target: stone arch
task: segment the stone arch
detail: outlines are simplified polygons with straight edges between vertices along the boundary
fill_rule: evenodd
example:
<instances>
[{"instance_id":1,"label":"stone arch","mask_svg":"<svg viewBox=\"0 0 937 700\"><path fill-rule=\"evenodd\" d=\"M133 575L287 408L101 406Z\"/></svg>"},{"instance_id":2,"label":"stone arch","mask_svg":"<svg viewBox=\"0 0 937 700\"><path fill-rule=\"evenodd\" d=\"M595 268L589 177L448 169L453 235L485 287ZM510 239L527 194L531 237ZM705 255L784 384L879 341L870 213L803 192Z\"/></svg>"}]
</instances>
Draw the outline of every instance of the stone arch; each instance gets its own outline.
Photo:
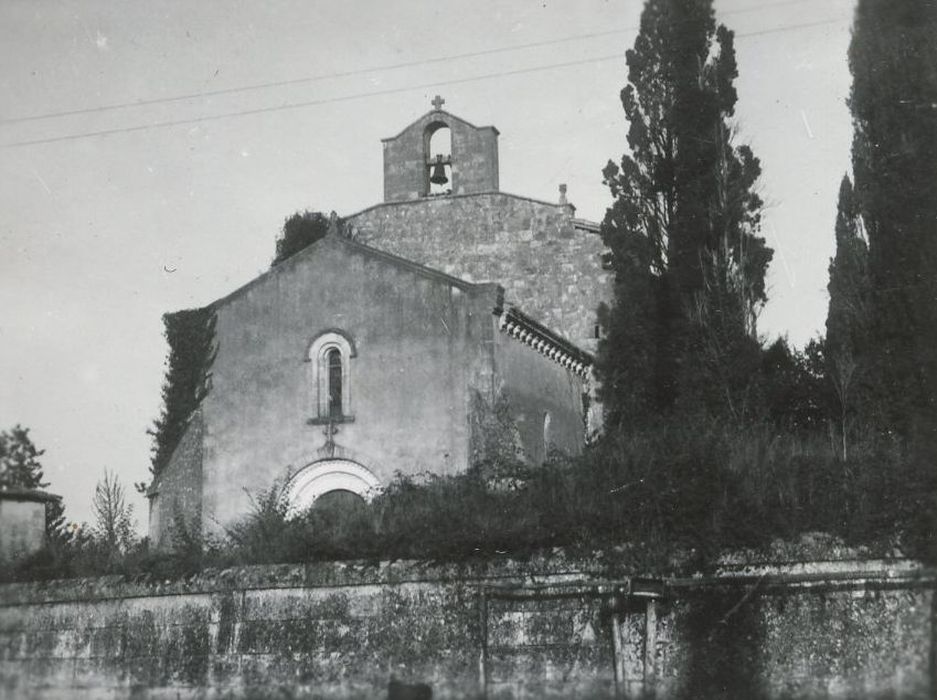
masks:
<instances>
[{"instance_id":1,"label":"stone arch","mask_svg":"<svg viewBox=\"0 0 937 700\"><path fill-rule=\"evenodd\" d=\"M347 491L357 494L368 502L381 488L380 480L368 469L362 465L346 459L324 459L307 465L292 476L286 484L283 492L288 508L287 512L290 517L297 515L311 506L319 496L332 491Z\"/></svg>"}]
</instances>

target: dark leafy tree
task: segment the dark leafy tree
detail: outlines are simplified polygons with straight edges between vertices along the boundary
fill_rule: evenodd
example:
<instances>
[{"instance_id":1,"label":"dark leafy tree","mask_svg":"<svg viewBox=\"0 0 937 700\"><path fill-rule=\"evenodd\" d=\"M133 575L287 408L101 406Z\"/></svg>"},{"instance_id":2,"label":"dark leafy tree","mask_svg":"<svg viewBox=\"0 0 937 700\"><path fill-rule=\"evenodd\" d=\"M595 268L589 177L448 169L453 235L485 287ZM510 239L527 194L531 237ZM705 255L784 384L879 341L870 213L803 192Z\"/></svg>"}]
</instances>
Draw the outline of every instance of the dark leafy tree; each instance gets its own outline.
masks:
<instances>
[{"instance_id":1,"label":"dark leafy tree","mask_svg":"<svg viewBox=\"0 0 937 700\"><path fill-rule=\"evenodd\" d=\"M71 539L72 532L69 529L65 514L64 504L60 498L52 501L47 502L45 508L45 530L48 541L66 545Z\"/></svg>"},{"instance_id":2,"label":"dark leafy tree","mask_svg":"<svg viewBox=\"0 0 937 700\"><path fill-rule=\"evenodd\" d=\"M762 355L761 386L767 417L773 425L783 428L787 431L807 433L822 429L829 413L832 398L826 382L823 341L818 339L811 340L802 352L790 347L785 338L779 338L765 349Z\"/></svg>"},{"instance_id":3,"label":"dark leafy tree","mask_svg":"<svg viewBox=\"0 0 937 700\"><path fill-rule=\"evenodd\" d=\"M937 314L937 132L937 4L929 0L860 0L856 10L849 60L853 81L849 103L854 123L853 162L856 197L868 237L871 292L871 360L878 379L882 428L905 435L926 434L931 443L937 442Z\"/></svg>"},{"instance_id":4,"label":"dark leafy tree","mask_svg":"<svg viewBox=\"0 0 937 700\"><path fill-rule=\"evenodd\" d=\"M830 299L826 327L826 344L828 353L833 354L845 353L854 356L860 355L868 342L869 288L868 271L868 249L851 182L848 176L844 176L840 186L835 233L836 246L835 255L830 264L828 290Z\"/></svg>"},{"instance_id":5,"label":"dark leafy tree","mask_svg":"<svg viewBox=\"0 0 937 700\"><path fill-rule=\"evenodd\" d=\"M29 436L29 429L18 425L7 431L0 432L0 489L4 490L15 489L42 489L49 485L44 480L43 469L39 458L45 453L36 447Z\"/></svg>"},{"instance_id":6,"label":"dark leafy tree","mask_svg":"<svg viewBox=\"0 0 937 700\"><path fill-rule=\"evenodd\" d=\"M276 240L276 253L271 266L274 267L325 236L333 226L341 231L341 222L334 214L330 215L307 210L302 212L296 212L285 220L280 237Z\"/></svg>"},{"instance_id":7,"label":"dark leafy tree","mask_svg":"<svg viewBox=\"0 0 937 700\"><path fill-rule=\"evenodd\" d=\"M608 418L614 424L640 422L642 417L678 406L706 406L719 413L743 417L751 381L760 361L754 326L757 313L766 300L764 276L772 254L758 234L762 202L755 189L761 165L747 146L735 146L731 119L737 97L733 82L737 75L732 31L716 25L711 0L648 0L634 48L627 53L628 83L620 95L629 124L627 153L618 165L610 161L602 173L614 199L601 228L617 278L614 305L601 315L607 338L600 345L598 366Z\"/></svg>"},{"instance_id":8,"label":"dark leafy tree","mask_svg":"<svg viewBox=\"0 0 937 700\"><path fill-rule=\"evenodd\" d=\"M858 413L867 413L869 397L868 386L871 374L869 370L869 295L868 250L851 182L845 175L840 187L837 217L835 227L836 251L829 268L829 306L826 324L826 372L835 391L836 415L839 426L842 457L847 459L850 428Z\"/></svg>"},{"instance_id":9,"label":"dark leafy tree","mask_svg":"<svg viewBox=\"0 0 937 700\"><path fill-rule=\"evenodd\" d=\"M911 553L937 562L937 346L937 108L937 4L929 0L858 0L848 58L853 81L849 103L855 127L852 154L856 196L868 237L871 315L869 353L876 386L876 422L881 432L902 437L909 450L903 461L900 482L903 488L890 506L908 524L902 533Z\"/></svg>"},{"instance_id":10,"label":"dark leafy tree","mask_svg":"<svg viewBox=\"0 0 937 700\"><path fill-rule=\"evenodd\" d=\"M210 389L210 369L216 353L214 328L217 319L212 307L200 308L164 315L165 336L169 346L166 375L162 389L163 408L150 433L154 439L152 451L151 474L156 477L166 465L184 434L190 419Z\"/></svg>"}]
</instances>

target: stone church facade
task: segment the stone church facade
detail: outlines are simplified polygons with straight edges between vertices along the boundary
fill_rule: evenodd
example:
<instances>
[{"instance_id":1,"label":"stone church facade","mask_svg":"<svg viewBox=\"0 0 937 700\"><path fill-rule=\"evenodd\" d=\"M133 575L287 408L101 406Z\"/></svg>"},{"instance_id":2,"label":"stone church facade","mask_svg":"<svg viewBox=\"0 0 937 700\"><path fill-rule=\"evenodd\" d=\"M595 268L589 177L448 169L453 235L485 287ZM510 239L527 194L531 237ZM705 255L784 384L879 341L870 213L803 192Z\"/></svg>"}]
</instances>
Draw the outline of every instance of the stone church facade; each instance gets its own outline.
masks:
<instances>
[{"instance_id":1,"label":"stone church facade","mask_svg":"<svg viewBox=\"0 0 937 700\"><path fill-rule=\"evenodd\" d=\"M150 489L150 539L167 546L177 515L210 531L230 524L250 511L250 495L277 485L295 512L329 494L353 494L368 499L400 473L454 474L465 470L480 459L490 432L507 428L518 455L535 464L553 447L575 455L585 443L596 306L611 295L609 274L601 268L603 249L595 225L575 218L572 206L510 195L498 191L497 129L478 128L442 110L440 99L434 109L385 143L385 202L345 218L345 225L214 304L216 353L211 368L211 386L169 461ZM429 153L434 134L444 128L452 133L449 154Z\"/></svg>"}]
</instances>

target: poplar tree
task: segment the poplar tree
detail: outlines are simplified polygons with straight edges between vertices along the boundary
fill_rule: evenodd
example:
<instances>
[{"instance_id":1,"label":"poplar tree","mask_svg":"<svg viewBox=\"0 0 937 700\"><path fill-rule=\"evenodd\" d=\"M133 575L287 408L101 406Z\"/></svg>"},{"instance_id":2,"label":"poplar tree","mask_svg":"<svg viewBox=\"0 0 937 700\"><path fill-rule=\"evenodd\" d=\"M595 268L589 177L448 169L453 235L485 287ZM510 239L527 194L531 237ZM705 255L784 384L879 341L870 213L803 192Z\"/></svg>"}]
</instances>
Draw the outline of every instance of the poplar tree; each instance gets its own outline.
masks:
<instances>
[{"instance_id":1,"label":"poplar tree","mask_svg":"<svg viewBox=\"0 0 937 700\"><path fill-rule=\"evenodd\" d=\"M910 435L917 427L933 434L937 405L937 351L937 156L937 20L937 4L929 0L858 0L848 60L853 79L849 103L855 127L852 154L857 202L868 234L872 324L870 348L879 385L882 425L887 431Z\"/></svg>"},{"instance_id":2,"label":"poplar tree","mask_svg":"<svg viewBox=\"0 0 937 700\"><path fill-rule=\"evenodd\" d=\"M860 405L868 400L867 388L870 377L868 354L869 350L869 297L868 250L851 182L844 174L840 187L835 232L836 250L829 267L829 303L826 324L826 372L835 390L837 400L843 459L847 458L847 420L858 412L868 414Z\"/></svg>"},{"instance_id":3,"label":"poplar tree","mask_svg":"<svg viewBox=\"0 0 937 700\"><path fill-rule=\"evenodd\" d=\"M93 531L94 538L111 555L127 552L132 546L134 538L133 506L126 501L125 492L116 474L105 471L103 479L97 482L92 502L92 508L95 520Z\"/></svg>"},{"instance_id":4,"label":"poplar tree","mask_svg":"<svg viewBox=\"0 0 937 700\"><path fill-rule=\"evenodd\" d=\"M602 173L614 200L602 223L603 240L609 248L616 282L614 304L600 315L607 336L600 345L597 367L608 425L636 422L679 405L704 405L714 412L737 416L744 413L744 396L759 362L754 319L766 299L764 277L772 253L758 234L762 202L755 189L761 165L748 146L736 146L731 120L737 98L733 83L737 73L732 31L715 23L711 0L647 0L634 48L627 52L628 82L620 96L629 125L627 139L629 150L617 164L610 161Z\"/></svg>"}]
</instances>

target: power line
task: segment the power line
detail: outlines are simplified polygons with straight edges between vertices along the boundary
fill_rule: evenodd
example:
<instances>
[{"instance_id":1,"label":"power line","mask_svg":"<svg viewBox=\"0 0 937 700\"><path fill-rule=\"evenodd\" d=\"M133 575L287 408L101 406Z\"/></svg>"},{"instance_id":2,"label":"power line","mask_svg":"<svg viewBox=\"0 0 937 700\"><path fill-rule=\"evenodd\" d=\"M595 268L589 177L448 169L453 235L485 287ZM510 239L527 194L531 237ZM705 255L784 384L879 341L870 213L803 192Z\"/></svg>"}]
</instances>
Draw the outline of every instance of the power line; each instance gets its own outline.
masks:
<instances>
[{"instance_id":1,"label":"power line","mask_svg":"<svg viewBox=\"0 0 937 700\"><path fill-rule=\"evenodd\" d=\"M607 31L495 48L485 50L399 63L386 66L374 66L352 70L286 80L261 83L236 87L196 92L163 98L156 98L78 109L0 120L1 124L9 124L122 109L126 108L176 102L206 97L211 97L281 87L305 84L375 72L396 70L451 61L556 44L591 38L597 38L626 32L628 29Z\"/></svg>"},{"instance_id":2,"label":"power line","mask_svg":"<svg viewBox=\"0 0 937 700\"><path fill-rule=\"evenodd\" d=\"M62 142L86 138L143 131L152 129L194 124L236 117L246 116L290 110L380 96L416 90L483 81L495 78L527 74L592 63L622 59L621 52L602 56L466 77L359 93L349 95L277 105L184 119L170 120L128 127L121 127L61 136L11 142L0 145L3 148L9 148ZM736 34L736 38L791 31L836 23L843 18L833 19L787 26L747 33Z\"/></svg>"},{"instance_id":3,"label":"power line","mask_svg":"<svg viewBox=\"0 0 937 700\"><path fill-rule=\"evenodd\" d=\"M622 34L638 30L637 26L622 29L588 33L540 41L417 60L388 65L380 65L333 73L212 90L195 92L160 98L154 98L32 115L0 119L0 124L14 124L62 117L104 112L136 107L156 105L274 88L306 84L376 72L384 72L509 52ZM803 3L806 0L782 0L775 2L721 13L726 16L743 14L766 9Z\"/></svg>"},{"instance_id":4,"label":"power line","mask_svg":"<svg viewBox=\"0 0 937 700\"><path fill-rule=\"evenodd\" d=\"M414 90L439 87L447 85L459 84L527 73L539 72L558 68L621 58L621 53L599 57L500 72L449 80L371 91L336 97L305 101L199 117L165 121L130 127L124 127L49 138L3 144L4 148L66 141L88 137L108 135L190 124L235 117L282 111L392 94Z\"/></svg>"}]
</instances>

